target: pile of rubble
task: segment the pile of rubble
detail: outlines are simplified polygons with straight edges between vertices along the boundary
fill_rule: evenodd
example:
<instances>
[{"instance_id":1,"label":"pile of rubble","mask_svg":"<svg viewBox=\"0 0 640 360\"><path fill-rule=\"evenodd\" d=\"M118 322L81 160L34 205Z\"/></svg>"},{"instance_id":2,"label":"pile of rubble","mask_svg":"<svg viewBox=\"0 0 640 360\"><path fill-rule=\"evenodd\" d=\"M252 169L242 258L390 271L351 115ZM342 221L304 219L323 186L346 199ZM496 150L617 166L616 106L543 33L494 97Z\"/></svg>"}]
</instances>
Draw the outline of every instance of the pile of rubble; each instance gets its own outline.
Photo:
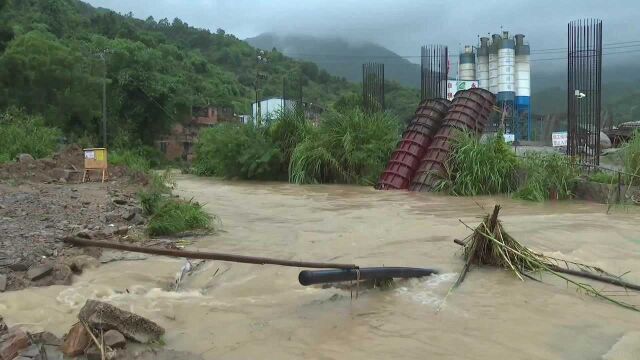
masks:
<instances>
[{"instance_id":1,"label":"pile of rubble","mask_svg":"<svg viewBox=\"0 0 640 360\"><path fill-rule=\"evenodd\" d=\"M136 193L141 185L145 185L147 180L143 175L129 176L124 168L110 168L110 181L106 183L81 183L83 163L83 152L79 146L69 146L63 151L55 154L49 158L35 160L28 154L19 155L16 162L0 165L0 292L7 290L16 290L31 286L63 285L71 282L72 274L81 272L85 267L98 263L96 259L88 260L87 256L99 257L99 249L75 249L62 243L65 237L76 236L85 238L118 241L138 237L143 231L146 220L137 198Z\"/></svg>"},{"instance_id":2,"label":"pile of rubble","mask_svg":"<svg viewBox=\"0 0 640 360\"><path fill-rule=\"evenodd\" d=\"M99 249L84 249L74 248L64 244L64 238L74 236L89 239L96 239L116 241L127 240L138 237L143 233L146 220L133 190L115 183L98 186L94 184L58 185L32 184L17 187L0 185L0 291L20 289L31 286L63 285L70 283L72 274L79 273L88 266L97 263L95 259L88 261L86 255L96 257L100 255Z\"/></svg>"},{"instance_id":3,"label":"pile of rubble","mask_svg":"<svg viewBox=\"0 0 640 360\"><path fill-rule=\"evenodd\" d=\"M54 154L50 157L41 159L35 159L29 154L21 154L16 157L16 161L4 164L0 164L0 182L26 183L26 182L63 184L69 182L78 182L82 180L84 165L84 157L82 148L77 145L70 145L63 150ZM109 169L109 178L116 179L131 176L126 167L118 166L111 166Z\"/></svg>"},{"instance_id":4,"label":"pile of rubble","mask_svg":"<svg viewBox=\"0 0 640 360\"><path fill-rule=\"evenodd\" d=\"M147 346L142 348L137 344L160 345L165 330L153 321L103 302L92 300L88 300L78 314L78 322L71 327L64 338L60 339L50 332L30 333L16 326L8 327L0 316L0 360L54 360L66 358L89 359L136 359L141 358L194 359L199 357L188 354L161 349L157 346L151 349Z\"/></svg>"}]
</instances>

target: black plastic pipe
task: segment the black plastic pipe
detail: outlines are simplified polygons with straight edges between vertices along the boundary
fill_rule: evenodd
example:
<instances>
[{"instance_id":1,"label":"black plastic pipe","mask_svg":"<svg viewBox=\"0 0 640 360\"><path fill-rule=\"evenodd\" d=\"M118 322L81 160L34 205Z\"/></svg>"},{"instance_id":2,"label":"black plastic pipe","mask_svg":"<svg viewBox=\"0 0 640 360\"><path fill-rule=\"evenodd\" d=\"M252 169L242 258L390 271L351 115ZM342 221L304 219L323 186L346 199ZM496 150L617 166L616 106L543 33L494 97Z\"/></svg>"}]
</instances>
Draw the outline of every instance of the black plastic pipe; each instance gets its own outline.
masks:
<instances>
[{"instance_id":1,"label":"black plastic pipe","mask_svg":"<svg viewBox=\"0 0 640 360\"><path fill-rule=\"evenodd\" d=\"M314 284L328 283L361 280L370 280L396 278L412 278L429 276L433 274L438 274L438 271L433 269L401 267L375 267L371 268L360 268L358 276L358 270L354 269L342 270L320 270L316 271L308 270L301 271L299 275L299 281L301 285L306 286Z\"/></svg>"}]
</instances>

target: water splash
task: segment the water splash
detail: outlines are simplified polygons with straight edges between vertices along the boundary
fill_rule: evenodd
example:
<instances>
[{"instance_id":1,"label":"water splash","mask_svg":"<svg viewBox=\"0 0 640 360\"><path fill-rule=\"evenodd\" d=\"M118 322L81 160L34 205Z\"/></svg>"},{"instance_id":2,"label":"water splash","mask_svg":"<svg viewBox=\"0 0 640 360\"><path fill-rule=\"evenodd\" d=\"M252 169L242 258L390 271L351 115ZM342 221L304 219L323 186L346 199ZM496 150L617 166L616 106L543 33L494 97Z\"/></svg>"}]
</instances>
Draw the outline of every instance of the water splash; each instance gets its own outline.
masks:
<instances>
[{"instance_id":1,"label":"water splash","mask_svg":"<svg viewBox=\"0 0 640 360\"><path fill-rule=\"evenodd\" d=\"M425 279L414 279L409 282L409 286L400 287L395 290L397 296L408 298L417 303L434 307L439 307L441 304L451 283L457 278L458 274L456 273L445 273L443 274L433 275Z\"/></svg>"}]
</instances>

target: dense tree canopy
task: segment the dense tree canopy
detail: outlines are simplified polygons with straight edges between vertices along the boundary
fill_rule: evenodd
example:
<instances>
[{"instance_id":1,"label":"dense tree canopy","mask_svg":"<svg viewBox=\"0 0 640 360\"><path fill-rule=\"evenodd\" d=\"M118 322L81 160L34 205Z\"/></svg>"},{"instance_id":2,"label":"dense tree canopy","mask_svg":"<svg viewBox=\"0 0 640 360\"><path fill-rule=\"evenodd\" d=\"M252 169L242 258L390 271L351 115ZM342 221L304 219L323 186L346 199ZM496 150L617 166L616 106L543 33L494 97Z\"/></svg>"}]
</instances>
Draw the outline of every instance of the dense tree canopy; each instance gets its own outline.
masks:
<instances>
[{"instance_id":1,"label":"dense tree canopy","mask_svg":"<svg viewBox=\"0 0 640 360\"><path fill-rule=\"evenodd\" d=\"M0 108L17 107L30 114L42 115L48 125L59 127L72 137L86 136L94 140L99 138L103 81L107 82L107 97L110 138L125 137L120 141L151 143L156 136L168 130L172 123L183 120L194 106L211 105L230 108L237 114L250 112L250 105L255 97L256 74L259 78L260 97L281 96L283 88L289 97L299 97L301 85L304 100L328 107L344 94L358 90L358 86L329 74L312 63L291 60L275 49L262 53L221 29L215 32L191 27L180 19L135 19L131 14L121 15L107 9L96 9L77 0L0 0ZM413 99L400 103L414 109ZM263 60L256 61L259 53Z\"/></svg>"}]
</instances>

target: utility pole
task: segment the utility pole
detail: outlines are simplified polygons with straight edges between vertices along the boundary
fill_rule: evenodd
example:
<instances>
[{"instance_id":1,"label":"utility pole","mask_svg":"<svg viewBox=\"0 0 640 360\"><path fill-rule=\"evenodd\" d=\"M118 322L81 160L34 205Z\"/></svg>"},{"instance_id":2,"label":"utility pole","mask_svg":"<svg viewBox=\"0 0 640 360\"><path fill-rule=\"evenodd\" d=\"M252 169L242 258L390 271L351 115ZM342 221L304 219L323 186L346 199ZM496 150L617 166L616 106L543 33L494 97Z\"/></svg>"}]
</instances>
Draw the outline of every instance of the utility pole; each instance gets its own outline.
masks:
<instances>
[{"instance_id":1,"label":"utility pole","mask_svg":"<svg viewBox=\"0 0 640 360\"><path fill-rule=\"evenodd\" d=\"M259 101L259 96L258 96L260 84L260 63L266 63L267 59L263 50L260 50L256 58L256 76L255 85L256 107L256 115L254 120L257 125L261 124L261 104Z\"/></svg>"},{"instance_id":2,"label":"utility pole","mask_svg":"<svg viewBox=\"0 0 640 360\"><path fill-rule=\"evenodd\" d=\"M103 61L103 95L102 108L103 112L102 121L102 146L107 149L107 105L106 84L107 70L106 55L104 51L101 56Z\"/></svg>"}]
</instances>

